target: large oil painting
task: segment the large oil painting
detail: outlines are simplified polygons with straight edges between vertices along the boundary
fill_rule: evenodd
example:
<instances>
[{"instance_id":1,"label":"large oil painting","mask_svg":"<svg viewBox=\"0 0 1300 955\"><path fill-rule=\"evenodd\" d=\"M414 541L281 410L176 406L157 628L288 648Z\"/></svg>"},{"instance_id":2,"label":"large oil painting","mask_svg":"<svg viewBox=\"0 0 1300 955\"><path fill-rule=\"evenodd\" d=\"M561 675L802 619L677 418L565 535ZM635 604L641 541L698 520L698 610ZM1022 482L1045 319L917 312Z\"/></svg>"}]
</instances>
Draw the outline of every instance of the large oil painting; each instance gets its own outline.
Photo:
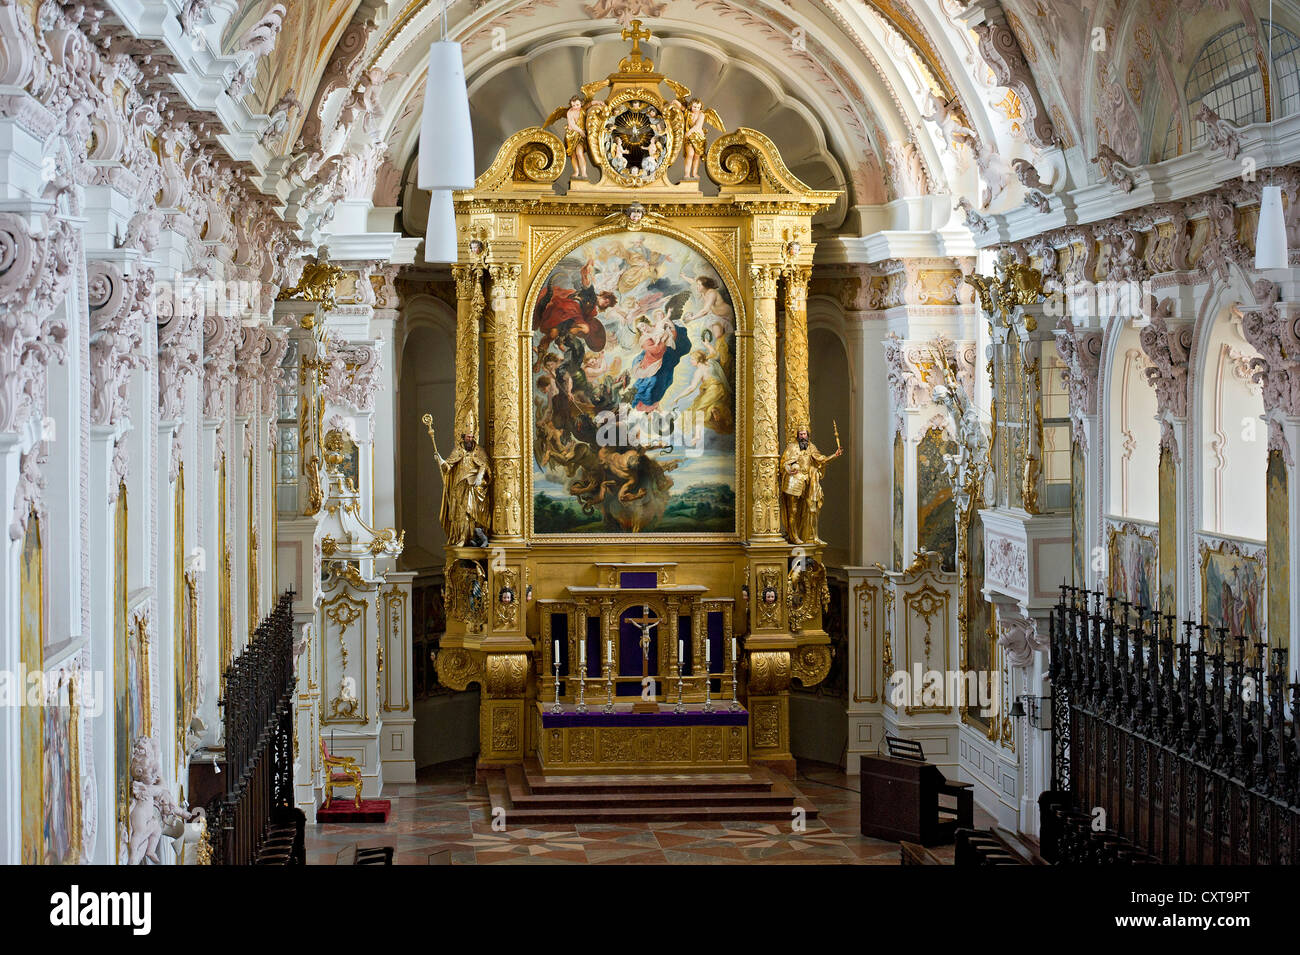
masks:
<instances>
[{"instance_id":1,"label":"large oil painting","mask_svg":"<svg viewBox=\"0 0 1300 955\"><path fill-rule=\"evenodd\" d=\"M1158 472L1159 558L1159 598L1161 614L1177 614L1177 572L1178 564L1177 531L1178 512L1177 467L1172 449L1163 444L1160 453Z\"/></svg>"},{"instance_id":2,"label":"large oil painting","mask_svg":"<svg viewBox=\"0 0 1300 955\"><path fill-rule=\"evenodd\" d=\"M1087 579L1086 490L1086 478L1085 455L1076 441L1071 447L1071 522L1073 542L1072 551L1073 573L1073 584L1078 587L1086 587L1090 584Z\"/></svg>"},{"instance_id":3,"label":"large oil painting","mask_svg":"<svg viewBox=\"0 0 1300 955\"><path fill-rule=\"evenodd\" d=\"M547 534L734 533L736 528L736 316L732 296L715 267L701 254L676 238L650 233L619 233L592 239L568 253L548 274L538 292L532 314L533 478L533 526L536 534Z\"/></svg>"},{"instance_id":4,"label":"large oil painting","mask_svg":"<svg viewBox=\"0 0 1300 955\"><path fill-rule=\"evenodd\" d=\"M919 443L917 453L917 512L919 549L936 552L942 555L942 568L946 571L955 571L956 535L956 516L951 483L947 473L945 455L956 455L956 445L941 428L933 427L928 430Z\"/></svg>"},{"instance_id":5,"label":"large oil painting","mask_svg":"<svg viewBox=\"0 0 1300 955\"><path fill-rule=\"evenodd\" d=\"M978 687L997 678L994 674L997 669L995 655L996 635L993 624L993 606L983 595L985 562L984 539L984 528L978 508L972 507L969 512L965 537L965 543L968 556L963 562L965 610L965 657L962 667L967 671L975 671ZM993 727L993 714L975 705L966 707L964 714L967 722L977 723L992 739Z\"/></svg>"},{"instance_id":6,"label":"large oil painting","mask_svg":"<svg viewBox=\"0 0 1300 955\"><path fill-rule=\"evenodd\" d=\"M79 719L75 685L70 675L60 674L60 686L55 688L43 709L43 796L42 817L46 864L74 864L80 862L81 854L79 735Z\"/></svg>"},{"instance_id":7,"label":"large oil painting","mask_svg":"<svg viewBox=\"0 0 1300 955\"><path fill-rule=\"evenodd\" d=\"M28 518L22 544L19 585L20 607L20 659L25 672L42 672L45 635L45 604L42 545L40 519L33 513ZM20 715L22 755L21 782L23 864L41 864L44 860L44 841L42 835L43 789L43 747L44 723L42 706L24 705Z\"/></svg>"},{"instance_id":8,"label":"large oil painting","mask_svg":"<svg viewBox=\"0 0 1300 955\"><path fill-rule=\"evenodd\" d=\"M904 564L905 481L904 468L904 449L901 431L895 431L893 445L893 461L892 544L893 570L902 571Z\"/></svg>"},{"instance_id":9,"label":"large oil painting","mask_svg":"<svg viewBox=\"0 0 1300 955\"><path fill-rule=\"evenodd\" d=\"M1229 636L1243 636L1254 642L1262 636L1265 593L1263 567L1258 557L1243 552L1237 544L1224 542L1214 549L1202 544L1202 620L1212 629L1225 628Z\"/></svg>"},{"instance_id":10,"label":"large oil painting","mask_svg":"<svg viewBox=\"0 0 1300 955\"><path fill-rule=\"evenodd\" d=\"M1109 545L1109 594L1120 601L1127 601L1136 608L1143 608L1149 611L1156 609L1155 601L1158 583L1158 548L1155 528L1144 529L1129 523L1111 529Z\"/></svg>"},{"instance_id":11,"label":"large oil painting","mask_svg":"<svg viewBox=\"0 0 1300 955\"><path fill-rule=\"evenodd\" d=\"M1269 452L1266 478L1267 554L1267 572L1273 581L1285 581L1289 574L1289 526L1288 473L1282 450L1274 449ZM1273 647L1287 647L1289 638L1285 621L1290 621L1292 611L1287 587L1283 585L1270 588L1268 596L1268 619L1275 622L1269 627L1270 643Z\"/></svg>"}]
</instances>

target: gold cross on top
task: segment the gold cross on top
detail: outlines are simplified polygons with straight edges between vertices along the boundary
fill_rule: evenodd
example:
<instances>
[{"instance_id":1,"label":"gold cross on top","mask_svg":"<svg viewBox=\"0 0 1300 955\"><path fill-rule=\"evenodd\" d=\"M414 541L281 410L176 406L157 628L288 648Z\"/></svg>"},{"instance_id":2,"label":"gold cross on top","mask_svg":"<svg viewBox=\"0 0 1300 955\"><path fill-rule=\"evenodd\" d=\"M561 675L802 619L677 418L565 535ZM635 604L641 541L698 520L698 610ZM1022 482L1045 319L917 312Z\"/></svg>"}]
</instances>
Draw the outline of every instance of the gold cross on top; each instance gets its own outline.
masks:
<instances>
[{"instance_id":1,"label":"gold cross on top","mask_svg":"<svg viewBox=\"0 0 1300 955\"><path fill-rule=\"evenodd\" d=\"M632 39L632 46L631 53L633 57L639 58L641 54L641 50L639 44L642 39L648 40L652 37L652 33L648 29L642 30L642 21L638 19L631 20L630 28L624 28L621 33L621 38L625 40Z\"/></svg>"}]
</instances>

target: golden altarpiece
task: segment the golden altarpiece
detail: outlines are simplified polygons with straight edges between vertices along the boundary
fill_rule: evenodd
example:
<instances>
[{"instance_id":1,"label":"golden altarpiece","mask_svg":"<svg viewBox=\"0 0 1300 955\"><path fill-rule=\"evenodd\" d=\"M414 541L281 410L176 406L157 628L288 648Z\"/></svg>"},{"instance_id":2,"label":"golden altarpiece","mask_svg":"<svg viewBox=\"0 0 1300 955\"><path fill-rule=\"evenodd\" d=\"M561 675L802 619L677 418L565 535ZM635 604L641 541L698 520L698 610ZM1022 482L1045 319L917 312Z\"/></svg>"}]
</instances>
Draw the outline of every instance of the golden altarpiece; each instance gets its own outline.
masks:
<instances>
[{"instance_id":1,"label":"golden altarpiece","mask_svg":"<svg viewBox=\"0 0 1300 955\"><path fill-rule=\"evenodd\" d=\"M724 130L722 120L642 56L639 41L650 35L635 23L625 34L633 48L610 77L587 84L541 125L511 135L472 189L454 194L460 259L453 269L458 302L455 434L432 436L444 452L444 526L453 515L446 565L448 623L435 664L442 683L457 689L481 685L480 766L503 765L535 757L547 773L743 769L754 761L789 770L789 681L815 685L830 669L830 648L821 617L827 595L820 544L782 526L782 493L819 489L817 474L789 485L781 454L809 419L806 298L813 251L811 219L838 195L808 188L790 173L770 139L753 129ZM715 196L700 187L701 170L716 187Z\"/></svg>"}]
</instances>

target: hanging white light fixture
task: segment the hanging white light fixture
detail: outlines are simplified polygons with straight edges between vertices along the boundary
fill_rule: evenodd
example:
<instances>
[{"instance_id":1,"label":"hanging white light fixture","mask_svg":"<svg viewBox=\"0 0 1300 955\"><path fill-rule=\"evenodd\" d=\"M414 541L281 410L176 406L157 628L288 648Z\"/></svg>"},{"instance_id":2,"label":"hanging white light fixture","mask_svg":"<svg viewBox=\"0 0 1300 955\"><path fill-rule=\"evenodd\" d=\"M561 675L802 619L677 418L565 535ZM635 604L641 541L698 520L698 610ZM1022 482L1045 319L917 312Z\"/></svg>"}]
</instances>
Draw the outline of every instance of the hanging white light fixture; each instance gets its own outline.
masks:
<instances>
[{"instance_id":1,"label":"hanging white light fixture","mask_svg":"<svg viewBox=\"0 0 1300 955\"><path fill-rule=\"evenodd\" d=\"M461 44L447 40L446 9L451 0L445 0L442 11L442 40L431 43L425 96L423 105L418 168L418 186L423 189L448 190L472 188L475 178L472 133Z\"/></svg>"},{"instance_id":2,"label":"hanging white light fixture","mask_svg":"<svg viewBox=\"0 0 1300 955\"><path fill-rule=\"evenodd\" d=\"M1274 184L1262 188L1256 239L1255 270L1286 269L1289 265L1289 253L1285 223L1283 214L1281 188ZM1272 38L1275 27L1273 17L1273 4L1270 0L1269 11L1268 61L1270 71L1273 65L1272 52Z\"/></svg>"},{"instance_id":3,"label":"hanging white light fixture","mask_svg":"<svg viewBox=\"0 0 1300 955\"><path fill-rule=\"evenodd\" d=\"M455 263L458 258L457 235L454 209L451 190L434 189L431 193L428 219L426 228L424 257L427 263Z\"/></svg>"},{"instance_id":4,"label":"hanging white light fixture","mask_svg":"<svg viewBox=\"0 0 1300 955\"><path fill-rule=\"evenodd\" d=\"M1286 269L1289 265L1289 252L1283 210L1281 188L1275 184L1262 188L1257 234L1256 238L1255 265L1256 270Z\"/></svg>"}]
</instances>

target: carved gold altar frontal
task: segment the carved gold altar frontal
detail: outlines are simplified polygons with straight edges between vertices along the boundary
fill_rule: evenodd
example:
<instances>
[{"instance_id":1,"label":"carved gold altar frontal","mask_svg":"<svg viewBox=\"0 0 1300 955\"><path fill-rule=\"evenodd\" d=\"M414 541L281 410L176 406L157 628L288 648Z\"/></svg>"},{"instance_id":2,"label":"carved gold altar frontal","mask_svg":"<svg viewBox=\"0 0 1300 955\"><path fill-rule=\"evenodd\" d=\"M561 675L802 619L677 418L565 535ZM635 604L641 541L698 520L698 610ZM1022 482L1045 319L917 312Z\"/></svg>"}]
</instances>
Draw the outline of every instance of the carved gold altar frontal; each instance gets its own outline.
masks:
<instances>
[{"instance_id":1,"label":"carved gold altar frontal","mask_svg":"<svg viewBox=\"0 0 1300 955\"><path fill-rule=\"evenodd\" d=\"M469 429L491 455L488 545L447 548L447 629L435 664L444 685L482 687L480 764L509 764L532 756L556 771L715 770L759 761L789 765L788 692L791 677L815 684L829 668L830 652L815 586L823 544L791 545L783 534L778 469L781 451L809 421L806 295L813 254L811 218L837 201L838 193L810 189L789 172L772 142L756 129L725 130L722 119L642 56L637 41L649 35L635 23L627 34L634 46L615 73L575 90L556 90L552 116L508 138L473 188L454 195L459 243L455 441ZM622 726L612 717L636 704L668 714L681 699L679 718ZM546 726L551 709L585 706L587 723ZM705 719L710 707L739 715L723 726ZM777 311L784 312L783 367L778 370Z\"/></svg>"}]
</instances>

